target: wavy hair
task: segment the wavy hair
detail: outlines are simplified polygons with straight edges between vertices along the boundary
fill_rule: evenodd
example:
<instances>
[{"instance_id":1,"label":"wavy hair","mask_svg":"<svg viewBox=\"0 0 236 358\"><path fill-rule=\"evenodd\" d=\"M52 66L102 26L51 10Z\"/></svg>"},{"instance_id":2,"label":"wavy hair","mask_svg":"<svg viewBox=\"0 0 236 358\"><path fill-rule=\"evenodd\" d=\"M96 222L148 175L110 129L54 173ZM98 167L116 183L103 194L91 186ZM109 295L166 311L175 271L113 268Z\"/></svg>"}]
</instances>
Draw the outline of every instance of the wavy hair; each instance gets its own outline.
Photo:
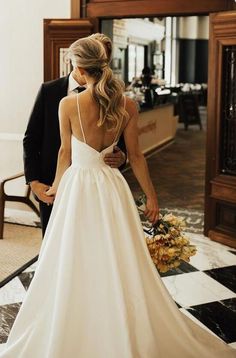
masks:
<instances>
[{"instance_id":1,"label":"wavy hair","mask_svg":"<svg viewBox=\"0 0 236 358\"><path fill-rule=\"evenodd\" d=\"M123 102L124 83L115 77L110 66L112 51L112 42L107 36L98 33L78 40L71 44L69 48L68 55L72 62L73 67L80 67L86 71L95 81L93 85L92 92L93 97L99 105L100 110L99 117L97 124L99 126L106 125L107 129L117 128L123 117L127 118L128 114L124 109Z\"/></svg>"}]
</instances>

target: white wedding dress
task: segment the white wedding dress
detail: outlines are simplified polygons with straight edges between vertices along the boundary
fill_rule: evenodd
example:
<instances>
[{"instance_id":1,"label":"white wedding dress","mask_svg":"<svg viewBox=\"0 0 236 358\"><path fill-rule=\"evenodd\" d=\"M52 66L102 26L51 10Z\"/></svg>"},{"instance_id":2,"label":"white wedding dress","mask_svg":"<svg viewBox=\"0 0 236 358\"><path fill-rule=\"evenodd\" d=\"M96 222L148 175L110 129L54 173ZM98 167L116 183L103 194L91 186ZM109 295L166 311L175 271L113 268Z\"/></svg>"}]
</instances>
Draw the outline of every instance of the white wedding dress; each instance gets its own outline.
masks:
<instances>
[{"instance_id":1,"label":"white wedding dress","mask_svg":"<svg viewBox=\"0 0 236 358\"><path fill-rule=\"evenodd\" d=\"M201 358L236 357L236 351L218 338L196 324L180 312L164 285L149 255L138 213L130 190L124 178L118 169L111 168L103 162L104 154L111 152L114 144L99 152L86 143L78 140L72 135L72 164L66 171L61 179L49 224L40 251L37 269L10 333L4 351L0 353L0 358Z\"/></svg>"}]
</instances>

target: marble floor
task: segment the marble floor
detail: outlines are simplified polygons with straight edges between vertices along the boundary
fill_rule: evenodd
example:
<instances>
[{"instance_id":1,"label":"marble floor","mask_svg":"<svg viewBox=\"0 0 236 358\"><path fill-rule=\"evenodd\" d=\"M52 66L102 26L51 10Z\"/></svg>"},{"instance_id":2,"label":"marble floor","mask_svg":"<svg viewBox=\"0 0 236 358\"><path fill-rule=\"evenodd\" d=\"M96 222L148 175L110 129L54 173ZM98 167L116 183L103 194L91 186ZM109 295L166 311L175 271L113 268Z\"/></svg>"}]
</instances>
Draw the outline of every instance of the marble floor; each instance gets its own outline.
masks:
<instances>
[{"instance_id":1,"label":"marble floor","mask_svg":"<svg viewBox=\"0 0 236 358\"><path fill-rule=\"evenodd\" d=\"M196 245L198 250L196 256L192 257L190 263L184 263L177 269L161 275L163 281L181 311L196 322L220 337L228 344L236 348L236 250L212 241L200 234L188 233L192 243ZM38 262L36 262L0 289L0 350L3 348L14 321L33 277Z\"/></svg>"},{"instance_id":2,"label":"marble floor","mask_svg":"<svg viewBox=\"0 0 236 358\"><path fill-rule=\"evenodd\" d=\"M151 156L148 163L153 175L154 184L158 188L160 203L163 212L171 212L176 215L184 216L186 220L188 233L192 243L197 246L197 255L192 257L190 263L182 263L179 268L161 275L163 281L180 310L193 320L221 338L236 349L236 250L212 241L202 235L203 229L204 185L204 164L205 130L201 131L197 128L191 127L186 133L181 126L178 130L176 141L172 146ZM32 279L37 266L36 262L0 289L0 351L4 346L7 338ZM137 199L141 193L140 189L130 169L124 173L130 185L135 198ZM176 180L166 180L170 176Z\"/></svg>"}]
</instances>

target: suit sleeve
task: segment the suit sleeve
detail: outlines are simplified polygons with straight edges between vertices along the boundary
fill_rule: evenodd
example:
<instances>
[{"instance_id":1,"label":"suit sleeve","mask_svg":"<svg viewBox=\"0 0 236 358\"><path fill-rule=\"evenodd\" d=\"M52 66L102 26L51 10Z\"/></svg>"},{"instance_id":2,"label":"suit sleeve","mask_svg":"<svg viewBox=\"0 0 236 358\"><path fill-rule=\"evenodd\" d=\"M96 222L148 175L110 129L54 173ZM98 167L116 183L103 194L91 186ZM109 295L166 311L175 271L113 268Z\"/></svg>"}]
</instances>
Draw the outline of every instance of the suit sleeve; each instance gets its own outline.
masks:
<instances>
[{"instance_id":1,"label":"suit sleeve","mask_svg":"<svg viewBox=\"0 0 236 358\"><path fill-rule=\"evenodd\" d=\"M124 169L126 167L127 155L127 150L126 148L123 134L122 134L117 145L126 156L126 160L125 163L120 166L119 169L120 170Z\"/></svg>"},{"instance_id":2,"label":"suit sleeve","mask_svg":"<svg viewBox=\"0 0 236 358\"><path fill-rule=\"evenodd\" d=\"M44 120L43 91L44 88L42 84L39 90L31 113L26 130L23 141L23 153L25 178L27 185L31 181L35 180L39 180L40 176L40 171L41 147L43 135Z\"/></svg>"}]
</instances>

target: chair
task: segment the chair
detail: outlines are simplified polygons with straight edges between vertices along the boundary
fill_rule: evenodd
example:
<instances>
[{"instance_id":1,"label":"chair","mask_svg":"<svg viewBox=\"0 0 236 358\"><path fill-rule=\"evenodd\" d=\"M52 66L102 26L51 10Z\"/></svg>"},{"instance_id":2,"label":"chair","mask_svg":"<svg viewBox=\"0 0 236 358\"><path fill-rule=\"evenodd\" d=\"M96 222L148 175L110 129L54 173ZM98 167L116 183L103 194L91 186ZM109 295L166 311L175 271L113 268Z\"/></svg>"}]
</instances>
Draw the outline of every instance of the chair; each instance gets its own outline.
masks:
<instances>
[{"instance_id":1,"label":"chair","mask_svg":"<svg viewBox=\"0 0 236 358\"><path fill-rule=\"evenodd\" d=\"M189 125L198 124L200 128L201 129L202 129L202 125L198 107L198 101L196 95L191 93L186 93L188 94L180 94L179 97L179 112L180 122L184 123L185 130L187 130Z\"/></svg>"},{"instance_id":2,"label":"chair","mask_svg":"<svg viewBox=\"0 0 236 358\"><path fill-rule=\"evenodd\" d=\"M4 223L4 217L5 205L6 201L18 202L23 203L27 205L39 216L40 216L39 210L30 198L31 190L30 186L28 184L26 189L25 196L14 195L10 195L6 194L5 189L5 184L10 181L17 179L24 176L24 173L20 173L10 177L0 180L0 239L3 239Z\"/></svg>"}]
</instances>

